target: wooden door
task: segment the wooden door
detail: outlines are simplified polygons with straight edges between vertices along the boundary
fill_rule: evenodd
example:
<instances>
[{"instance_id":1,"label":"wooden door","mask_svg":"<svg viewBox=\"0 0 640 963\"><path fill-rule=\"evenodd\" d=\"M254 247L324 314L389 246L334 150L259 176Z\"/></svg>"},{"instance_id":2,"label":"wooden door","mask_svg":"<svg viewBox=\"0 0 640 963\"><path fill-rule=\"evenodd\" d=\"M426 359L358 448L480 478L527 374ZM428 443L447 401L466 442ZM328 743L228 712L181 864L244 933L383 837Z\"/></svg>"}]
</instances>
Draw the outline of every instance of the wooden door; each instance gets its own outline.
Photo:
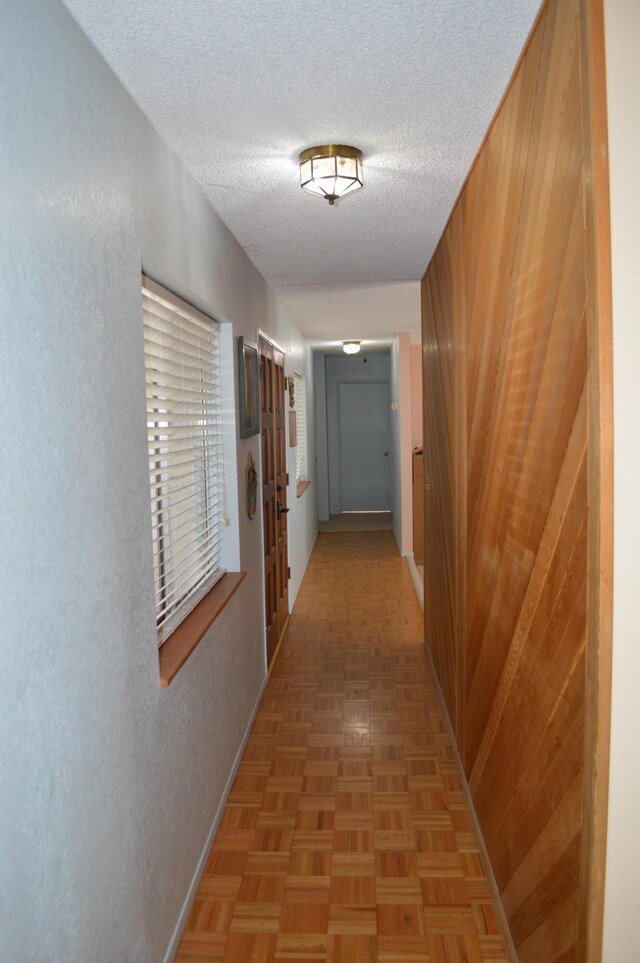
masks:
<instances>
[{"instance_id":1,"label":"wooden door","mask_svg":"<svg viewBox=\"0 0 640 963\"><path fill-rule=\"evenodd\" d=\"M264 338L260 337L261 458L262 462L265 587L265 610L267 645L267 661L270 666L279 643L284 633L288 619L288 560L286 451L284 353Z\"/></svg>"}]
</instances>

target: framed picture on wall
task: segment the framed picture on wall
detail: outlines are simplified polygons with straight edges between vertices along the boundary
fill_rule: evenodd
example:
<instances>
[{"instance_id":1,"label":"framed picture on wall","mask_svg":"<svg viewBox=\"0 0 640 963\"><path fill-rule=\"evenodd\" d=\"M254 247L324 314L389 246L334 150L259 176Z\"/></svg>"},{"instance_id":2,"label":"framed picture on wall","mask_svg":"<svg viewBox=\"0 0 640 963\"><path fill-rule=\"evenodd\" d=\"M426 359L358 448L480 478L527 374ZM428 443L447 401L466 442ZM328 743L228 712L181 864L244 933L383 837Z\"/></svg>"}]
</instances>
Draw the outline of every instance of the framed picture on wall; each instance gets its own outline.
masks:
<instances>
[{"instance_id":1,"label":"framed picture on wall","mask_svg":"<svg viewBox=\"0 0 640 963\"><path fill-rule=\"evenodd\" d=\"M238 378L240 429L240 438L246 438L259 433L259 421L260 417L259 402L259 371L257 346L245 341L242 336L238 336Z\"/></svg>"}]
</instances>

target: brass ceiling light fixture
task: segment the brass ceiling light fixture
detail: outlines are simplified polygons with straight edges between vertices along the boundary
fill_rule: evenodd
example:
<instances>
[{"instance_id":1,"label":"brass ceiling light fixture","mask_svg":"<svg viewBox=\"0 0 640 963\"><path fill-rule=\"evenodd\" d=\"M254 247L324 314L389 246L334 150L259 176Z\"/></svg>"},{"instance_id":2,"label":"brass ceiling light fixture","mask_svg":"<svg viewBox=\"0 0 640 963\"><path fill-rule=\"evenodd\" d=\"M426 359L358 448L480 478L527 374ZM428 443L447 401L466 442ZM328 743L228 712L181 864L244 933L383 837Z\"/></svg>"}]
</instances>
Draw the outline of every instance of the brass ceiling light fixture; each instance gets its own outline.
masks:
<instances>
[{"instance_id":1,"label":"brass ceiling light fixture","mask_svg":"<svg viewBox=\"0 0 640 963\"><path fill-rule=\"evenodd\" d=\"M332 207L339 198L363 188L363 155L359 149L345 145L324 145L303 150L299 156L301 188L313 194L326 198Z\"/></svg>"},{"instance_id":2,"label":"brass ceiling light fixture","mask_svg":"<svg viewBox=\"0 0 640 963\"><path fill-rule=\"evenodd\" d=\"M361 349L361 342L357 340L348 340L342 342L342 347L345 354L351 355L359 353Z\"/></svg>"}]
</instances>

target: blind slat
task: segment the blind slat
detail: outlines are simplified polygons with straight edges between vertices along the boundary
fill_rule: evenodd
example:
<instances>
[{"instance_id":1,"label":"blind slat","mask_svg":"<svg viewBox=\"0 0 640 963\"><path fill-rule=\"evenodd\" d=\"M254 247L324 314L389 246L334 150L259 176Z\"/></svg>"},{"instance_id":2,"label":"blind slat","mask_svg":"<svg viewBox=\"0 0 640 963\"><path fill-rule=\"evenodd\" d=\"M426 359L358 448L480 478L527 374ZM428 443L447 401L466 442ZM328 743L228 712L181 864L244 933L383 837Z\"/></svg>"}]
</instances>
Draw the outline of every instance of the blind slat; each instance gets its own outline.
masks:
<instances>
[{"instance_id":1,"label":"blind slat","mask_svg":"<svg viewBox=\"0 0 640 963\"><path fill-rule=\"evenodd\" d=\"M180 451L174 451L174 450L163 452L156 450L151 458L150 455L149 468L150 474L160 475L165 471L169 470L179 472L185 466L193 466L193 459L190 457L192 448L187 448ZM213 470L219 454L217 450L202 455L200 465L206 470Z\"/></svg>"},{"instance_id":2,"label":"blind slat","mask_svg":"<svg viewBox=\"0 0 640 963\"><path fill-rule=\"evenodd\" d=\"M213 571L220 568L220 553L210 554L204 559L202 553L194 552L184 556L182 563L182 570L186 573L184 578L174 575L173 579L168 579L161 574L155 581L156 594L164 598L163 608L169 608L166 601L177 596L182 597L185 593L185 588L189 588L189 583L196 580L195 572Z\"/></svg>"},{"instance_id":3,"label":"blind slat","mask_svg":"<svg viewBox=\"0 0 640 963\"><path fill-rule=\"evenodd\" d=\"M174 614L176 601L182 601L189 596L190 591L204 578L208 575L221 569L218 556L210 557L205 560L200 556L196 556L193 560L187 559L184 563L185 579L174 578L170 581L156 582L155 591L159 610L158 619L165 618Z\"/></svg>"},{"instance_id":4,"label":"blind slat","mask_svg":"<svg viewBox=\"0 0 640 963\"><path fill-rule=\"evenodd\" d=\"M195 599L191 607L213 586L224 573L224 568L211 571L205 572L200 579L194 586L189 597ZM159 622L159 634L165 638L182 619L173 617L168 612ZM180 604L189 600L185 599L179 599L174 603L173 608L179 612Z\"/></svg>"},{"instance_id":5,"label":"blind slat","mask_svg":"<svg viewBox=\"0 0 640 963\"><path fill-rule=\"evenodd\" d=\"M152 507L152 527L157 528L163 527L168 530L170 526L172 531L176 533L183 523L183 515L189 515L196 523L203 514L205 518L215 514L217 510L221 508L223 500L222 491L211 499L204 508L199 511L194 511L193 506L188 503L189 499L185 498L181 501L172 502L171 515L165 506ZM175 511L176 507L187 503L185 508L179 511ZM162 496L154 498L156 502L160 500Z\"/></svg>"}]
</instances>

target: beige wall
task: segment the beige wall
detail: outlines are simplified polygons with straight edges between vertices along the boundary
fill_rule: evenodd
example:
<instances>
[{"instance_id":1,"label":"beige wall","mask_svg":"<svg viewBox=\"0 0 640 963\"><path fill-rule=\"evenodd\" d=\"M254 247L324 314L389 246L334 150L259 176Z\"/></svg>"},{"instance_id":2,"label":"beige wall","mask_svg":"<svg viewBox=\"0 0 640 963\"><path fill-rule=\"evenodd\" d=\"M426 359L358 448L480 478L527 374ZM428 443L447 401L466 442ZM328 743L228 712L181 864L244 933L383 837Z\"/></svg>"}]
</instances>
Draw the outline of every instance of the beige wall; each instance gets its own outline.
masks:
<instances>
[{"instance_id":1,"label":"beige wall","mask_svg":"<svg viewBox=\"0 0 640 963\"><path fill-rule=\"evenodd\" d=\"M399 550L403 556L413 553L413 541L412 528L413 524L411 446L412 436L412 410L410 334L401 332L393 341L391 351L391 399L392 409L390 415L393 466L392 503L394 531Z\"/></svg>"},{"instance_id":2,"label":"beige wall","mask_svg":"<svg viewBox=\"0 0 640 963\"><path fill-rule=\"evenodd\" d=\"M636 0L605 0L605 23L611 200L614 362L614 566L613 677L608 844L605 900L604 963L629 963L640 960L640 754L637 747L640 734L640 498L638 494L640 475L640 272L638 268L640 211L640 6Z\"/></svg>"},{"instance_id":3,"label":"beige wall","mask_svg":"<svg viewBox=\"0 0 640 963\"><path fill-rule=\"evenodd\" d=\"M412 448L423 446L423 419L422 378L422 348L420 344L411 343L410 352L411 386Z\"/></svg>"}]
</instances>

